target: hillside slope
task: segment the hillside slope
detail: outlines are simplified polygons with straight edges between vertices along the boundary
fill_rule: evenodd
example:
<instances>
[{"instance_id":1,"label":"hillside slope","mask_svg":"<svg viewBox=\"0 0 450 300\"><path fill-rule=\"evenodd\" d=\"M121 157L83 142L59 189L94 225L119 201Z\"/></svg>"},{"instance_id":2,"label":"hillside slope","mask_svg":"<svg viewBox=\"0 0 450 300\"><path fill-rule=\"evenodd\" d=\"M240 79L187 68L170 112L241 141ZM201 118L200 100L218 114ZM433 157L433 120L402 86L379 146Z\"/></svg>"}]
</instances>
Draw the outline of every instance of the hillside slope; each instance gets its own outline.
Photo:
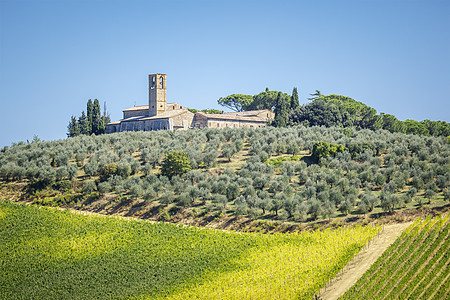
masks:
<instances>
[{"instance_id":1,"label":"hillside slope","mask_svg":"<svg viewBox=\"0 0 450 300\"><path fill-rule=\"evenodd\" d=\"M450 255L448 251L450 247L450 230L449 214L432 219L428 218L422 221L418 221L412 225L389 248L341 299L447 299L450 294Z\"/></svg>"},{"instance_id":2,"label":"hillside slope","mask_svg":"<svg viewBox=\"0 0 450 300\"><path fill-rule=\"evenodd\" d=\"M444 138L428 137L380 131L361 130L350 133L340 128L306 127L299 126L287 128L234 129L230 128L166 132L127 132L96 136L82 136L59 141L24 144L0 150L0 189L10 189L9 183L23 182L24 186L19 200L49 206L69 207L113 214L135 215L178 223L190 216L200 224L211 219L221 218L227 222L233 219L246 218L263 222L307 224L334 221L341 224L377 219L400 210L446 206L450 198L450 146ZM165 155L172 151L182 151L189 155L192 170L180 176L162 176L160 171ZM311 156L315 144L338 145L344 152L322 156L319 162Z\"/></svg>"},{"instance_id":3,"label":"hillside slope","mask_svg":"<svg viewBox=\"0 0 450 300\"><path fill-rule=\"evenodd\" d=\"M359 226L323 231L270 235L229 232L180 226L166 223L156 223L105 216L76 214L69 211L0 201L0 279L0 299L47 299L64 298L91 299L95 298L208 299L309 299L355 255L379 231L379 227Z\"/></svg>"},{"instance_id":4,"label":"hillside slope","mask_svg":"<svg viewBox=\"0 0 450 300\"><path fill-rule=\"evenodd\" d=\"M383 226L382 232L361 251L354 258L344 269L340 271L337 277L333 278L329 284L327 284L325 288L320 291L320 297L324 300L333 300L337 299L353 286L386 250L390 245L394 243L404 230L410 226L411 222L406 223L390 224Z\"/></svg>"}]
</instances>

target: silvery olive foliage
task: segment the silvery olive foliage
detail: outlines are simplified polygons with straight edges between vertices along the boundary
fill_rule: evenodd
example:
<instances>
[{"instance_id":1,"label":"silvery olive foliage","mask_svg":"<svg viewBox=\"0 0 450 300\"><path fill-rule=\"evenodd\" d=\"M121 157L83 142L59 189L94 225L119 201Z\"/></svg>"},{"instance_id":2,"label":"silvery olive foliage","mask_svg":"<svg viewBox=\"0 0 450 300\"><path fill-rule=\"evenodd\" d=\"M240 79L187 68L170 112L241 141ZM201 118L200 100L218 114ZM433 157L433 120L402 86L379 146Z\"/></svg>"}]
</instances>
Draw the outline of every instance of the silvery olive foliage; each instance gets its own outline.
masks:
<instances>
[{"instance_id":1,"label":"silvery olive foliage","mask_svg":"<svg viewBox=\"0 0 450 300\"><path fill-rule=\"evenodd\" d=\"M391 212L411 201L416 201L419 194L428 201L437 195L448 200L450 176L450 146L444 137L432 137L394 133L384 130L353 130L350 134L341 128L311 127L296 126L285 128L193 129L185 131L127 132L93 136L83 135L55 141L37 141L3 148L0 152L0 178L4 181L24 180L49 184L63 180L75 181L81 179L87 182L79 188L85 192L114 193L127 195L132 199L137 198L169 204L176 203L181 206L189 206L198 203L220 210L228 209L236 211L236 215L245 215L255 218L261 215L271 214L273 218L305 219L328 218L338 214L367 213L380 205L386 212ZM192 170L184 174L170 178L161 175L158 171L166 154L175 151L187 153L191 162ZM316 142L323 142L344 146L346 151L315 161L309 157ZM279 155L286 157L301 155L303 159L282 162L280 167L269 163L270 159ZM234 164L240 154L240 165L227 169L227 163ZM99 174L106 164L111 172Z\"/></svg>"}]
</instances>

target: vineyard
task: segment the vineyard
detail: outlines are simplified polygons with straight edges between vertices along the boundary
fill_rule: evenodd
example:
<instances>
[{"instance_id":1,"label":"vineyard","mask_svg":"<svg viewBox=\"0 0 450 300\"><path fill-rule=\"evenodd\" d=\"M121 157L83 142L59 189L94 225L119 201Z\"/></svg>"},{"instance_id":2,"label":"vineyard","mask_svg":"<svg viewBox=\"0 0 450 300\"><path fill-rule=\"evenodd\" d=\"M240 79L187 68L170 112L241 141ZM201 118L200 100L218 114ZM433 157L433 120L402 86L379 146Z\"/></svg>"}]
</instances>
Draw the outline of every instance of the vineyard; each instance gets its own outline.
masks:
<instances>
[{"instance_id":1,"label":"vineyard","mask_svg":"<svg viewBox=\"0 0 450 300\"><path fill-rule=\"evenodd\" d=\"M331 278L370 240L379 232L379 228L371 226L362 227L356 226L333 230L271 235L229 232L173 225L168 223L156 223L105 216L77 214L69 211L0 201L0 210L0 299L34 299L75 298L81 299L106 298L199 299L310 299Z\"/></svg>"},{"instance_id":2,"label":"vineyard","mask_svg":"<svg viewBox=\"0 0 450 300\"><path fill-rule=\"evenodd\" d=\"M450 294L450 255L448 251L450 245L449 228L450 230L449 214L432 219L429 217L423 221L419 219L405 231L399 239L386 251L342 298L347 299L448 299Z\"/></svg>"}]
</instances>

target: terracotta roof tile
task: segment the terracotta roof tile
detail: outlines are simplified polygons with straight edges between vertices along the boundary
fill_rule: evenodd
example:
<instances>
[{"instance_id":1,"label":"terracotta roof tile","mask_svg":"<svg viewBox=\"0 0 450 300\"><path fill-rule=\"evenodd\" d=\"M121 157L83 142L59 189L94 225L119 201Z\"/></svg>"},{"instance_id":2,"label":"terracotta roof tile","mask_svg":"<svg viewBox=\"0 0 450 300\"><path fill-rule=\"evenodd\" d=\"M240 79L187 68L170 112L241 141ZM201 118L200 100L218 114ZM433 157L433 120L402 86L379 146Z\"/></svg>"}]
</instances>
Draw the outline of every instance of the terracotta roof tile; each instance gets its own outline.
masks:
<instances>
[{"instance_id":1,"label":"terracotta roof tile","mask_svg":"<svg viewBox=\"0 0 450 300\"><path fill-rule=\"evenodd\" d=\"M240 116L244 117L249 116L256 116L261 113L268 112L270 112L267 110L253 110L255 111L250 111L234 112L224 113L221 115L227 115Z\"/></svg>"},{"instance_id":2,"label":"terracotta roof tile","mask_svg":"<svg viewBox=\"0 0 450 300\"><path fill-rule=\"evenodd\" d=\"M255 116L239 116L228 114L208 114L200 112L195 113L199 114L209 119L227 120L240 121L246 121L263 122L267 122L267 119Z\"/></svg>"},{"instance_id":3,"label":"terracotta roof tile","mask_svg":"<svg viewBox=\"0 0 450 300\"><path fill-rule=\"evenodd\" d=\"M177 110L166 111L157 115L158 116L146 117L142 119L145 120L153 120L158 119L169 118L174 117L183 113L188 112L188 110L186 109L175 109Z\"/></svg>"},{"instance_id":4,"label":"terracotta roof tile","mask_svg":"<svg viewBox=\"0 0 450 300\"><path fill-rule=\"evenodd\" d=\"M138 106L134 106L130 108L125 109L123 110L124 112L129 111L134 111L147 110L149 109L149 105L140 105ZM168 103L165 105L173 106L171 105L176 105L180 106L184 108L184 107L178 104L179 103L171 102L173 103Z\"/></svg>"},{"instance_id":5,"label":"terracotta roof tile","mask_svg":"<svg viewBox=\"0 0 450 300\"><path fill-rule=\"evenodd\" d=\"M136 106L123 110L124 112L127 111L133 111L144 110L148 110L149 108L149 106L147 105L142 105L140 106Z\"/></svg>"}]
</instances>

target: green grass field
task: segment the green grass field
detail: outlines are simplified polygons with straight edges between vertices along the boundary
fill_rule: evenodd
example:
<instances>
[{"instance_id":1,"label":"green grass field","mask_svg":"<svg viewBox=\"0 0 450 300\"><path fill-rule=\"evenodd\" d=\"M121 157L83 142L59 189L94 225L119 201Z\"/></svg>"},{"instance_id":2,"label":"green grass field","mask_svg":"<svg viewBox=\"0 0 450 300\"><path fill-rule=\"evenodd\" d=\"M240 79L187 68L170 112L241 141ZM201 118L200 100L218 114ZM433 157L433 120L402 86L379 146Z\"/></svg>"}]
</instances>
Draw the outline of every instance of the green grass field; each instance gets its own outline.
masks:
<instances>
[{"instance_id":1,"label":"green grass field","mask_svg":"<svg viewBox=\"0 0 450 300\"><path fill-rule=\"evenodd\" d=\"M448 299L450 292L450 252L450 238L449 231L450 227L449 214L442 217L430 218L422 221L418 220L412 225L383 254L360 279L342 298L347 299Z\"/></svg>"},{"instance_id":2,"label":"green grass field","mask_svg":"<svg viewBox=\"0 0 450 300\"><path fill-rule=\"evenodd\" d=\"M39 207L0 201L0 299L50 299L73 298L82 299L105 298L176 299L309 299L357 253L380 229L372 226L343 228L336 230L270 235L229 232L179 226L166 223L150 223L144 221L94 215L84 215L65 210Z\"/></svg>"}]
</instances>

